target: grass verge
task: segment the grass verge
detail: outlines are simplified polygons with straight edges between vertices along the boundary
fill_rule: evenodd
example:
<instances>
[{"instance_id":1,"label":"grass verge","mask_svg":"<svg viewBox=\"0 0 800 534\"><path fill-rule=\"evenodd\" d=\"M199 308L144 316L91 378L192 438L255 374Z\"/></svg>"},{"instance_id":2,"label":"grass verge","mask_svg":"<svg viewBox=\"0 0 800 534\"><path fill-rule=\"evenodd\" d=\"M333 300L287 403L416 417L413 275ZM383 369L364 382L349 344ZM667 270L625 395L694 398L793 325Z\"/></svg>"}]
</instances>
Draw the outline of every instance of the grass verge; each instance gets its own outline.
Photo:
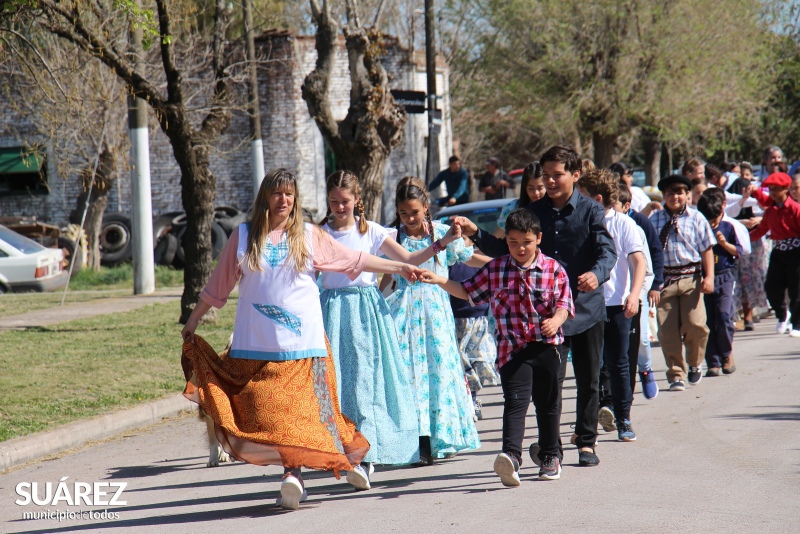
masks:
<instances>
[{"instance_id":1,"label":"grass verge","mask_svg":"<svg viewBox=\"0 0 800 534\"><path fill-rule=\"evenodd\" d=\"M0 333L0 346L10 349L0 351L0 392L0 441L6 440L49 429L73 421L103 414L181 392L185 384L180 364L180 348L179 301L147 307L134 311L78 320L47 327ZM237 297L231 296L226 307L218 311L216 324L202 324L197 331L215 347L223 348L232 330Z\"/></svg>"},{"instance_id":2,"label":"grass verge","mask_svg":"<svg viewBox=\"0 0 800 534\"><path fill-rule=\"evenodd\" d=\"M104 267L98 272L87 269L83 269L71 279L65 302L67 304L79 303L91 300L133 295L133 269L131 264L124 264L111 268ZM55 292L6 294L0 295L0 317L19 314L60 305L62 297L63 289ZM156 288L183 287L183 271L161 266L155 266Z\"/></svg>"}]
</instances>

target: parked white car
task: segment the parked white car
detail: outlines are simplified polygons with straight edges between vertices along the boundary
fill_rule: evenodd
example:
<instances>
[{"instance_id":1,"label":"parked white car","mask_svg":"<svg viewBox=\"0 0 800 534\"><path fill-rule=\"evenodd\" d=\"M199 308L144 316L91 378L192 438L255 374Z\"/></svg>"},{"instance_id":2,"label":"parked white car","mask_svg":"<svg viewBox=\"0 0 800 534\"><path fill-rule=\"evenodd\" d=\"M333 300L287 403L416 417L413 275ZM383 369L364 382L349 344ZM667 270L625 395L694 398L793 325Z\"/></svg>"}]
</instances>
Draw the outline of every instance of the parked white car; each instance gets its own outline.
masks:
<instances>
[{"instance_id":1,"label":"parked white car","mask_svg":"<svg viewBox=\"0 0 800 534\"><path fill-rule=\"evenodd\" d=\"M32 240L13 231L4 226L0 225L0 292L51 291L64 287L67 281L68 273L62 269L63 253L61 249L46 248Z\"/></svg>"}]
</instances>

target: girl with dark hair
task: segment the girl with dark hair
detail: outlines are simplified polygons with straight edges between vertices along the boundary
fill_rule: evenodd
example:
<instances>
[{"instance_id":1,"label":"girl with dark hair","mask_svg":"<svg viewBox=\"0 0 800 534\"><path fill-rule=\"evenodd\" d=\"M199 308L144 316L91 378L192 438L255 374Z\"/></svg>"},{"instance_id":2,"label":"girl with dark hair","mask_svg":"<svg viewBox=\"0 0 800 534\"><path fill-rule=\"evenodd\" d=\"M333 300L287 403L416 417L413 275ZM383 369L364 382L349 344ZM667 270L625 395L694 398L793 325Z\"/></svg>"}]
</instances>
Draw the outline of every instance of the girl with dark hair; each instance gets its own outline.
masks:
<instances>
[{"instance_id":1,"label":"girl with dark hair","mask_svg":"<svg viewBox=\"0 0 800 534\"><path fill-rule=\"evenodd\" d=\"M461 450L478 448L480 443L473 418L472 400L465 385L464 370L461 363L456 339L453 314L447 293L437 286L410 282L394 276L398 289L386 299L395 321L401 351L404 355L404 361L411 362L409 370L415 391L419 421L420 464L432 465L434 458L446 458ZM446 225L432 222L428 208L428 196L421 181L414 177L405 177L398 183L395 202L398 216L393 224L397 232L396 238L402 247L411 252L423 250L433 245L436 255L420 266L446 277L448 266L462 261L472 265L473 248L466 246L461 238L447 244L442 241L451 228Z\"/></svg>"},{"instance_id":2,"label":"girl with dark hair","mask_svg":"<svg viewBox=\"0 0 800 534\"><path fill-rule=\"evenodd\" d=\"M502 208L494 235L501 239L505 237L505 223L508 216L511 212L518 208L523 208L532 202L534 202L544 197L546 193L542 177L543 175L541 166L537 160L527 165L523 172L519 198L511 201Z\"/></svg>"},{"instance_id":3,"label":"girl with dark hair","mask_svg":"<svg viewBox=\"0 0 800 534\"><path fill-rule=\"evenodd\" d=\"M402 359L408 356L399 350L395 326L389 309L378 289L377 274L364 272L354 280L336 272L323 272L321 276L322 292L320 297L326 333L330 342L336 369L338 390L342 413L356 423L358 430L370 441L371 447L363 462L393 465L409 464L419 461L418 422L415 403L408 393L411 389L410 362ZM384 254L392 259L412 264L422 263L435 255L433 246L411 253L397 243L386 228L366 219L357 175L349 171L337 171L327 178L328 215L322 226L323 230L341 244L356 251L377 255ZM369 470L357 464L346 478L357 490L370 489ZM456 239L452 231L441 239L445 246Z\"/></svg>"},{"instance_id":4,"label":"girl with dark hair","mask_svg":"<svg viewBox=\"0 0 800 534\"><path fill-rule=\"evenodd\" d=\"M238 459L257 465L283 465L284 473L278 505L294 511L307 496L299 469L303 466L321 470L348 471L361 462L371 446L352 421L340 414L334 363L324 329L314 270L340 272L355 280L362 272L396 273L414 282L419 268L347 249L317 227L303 222L296 177L286 169L276 169L265 176L254 202L252 222L241 224L231 236L182 333L184 370L187 381L184 396L200 405L213 420L216 435L226 452ZM195 333L199 321L211 307L221 308L238 282L239 296L232 343L228 357L221 357Z\"/></svg>"}]
</instances>

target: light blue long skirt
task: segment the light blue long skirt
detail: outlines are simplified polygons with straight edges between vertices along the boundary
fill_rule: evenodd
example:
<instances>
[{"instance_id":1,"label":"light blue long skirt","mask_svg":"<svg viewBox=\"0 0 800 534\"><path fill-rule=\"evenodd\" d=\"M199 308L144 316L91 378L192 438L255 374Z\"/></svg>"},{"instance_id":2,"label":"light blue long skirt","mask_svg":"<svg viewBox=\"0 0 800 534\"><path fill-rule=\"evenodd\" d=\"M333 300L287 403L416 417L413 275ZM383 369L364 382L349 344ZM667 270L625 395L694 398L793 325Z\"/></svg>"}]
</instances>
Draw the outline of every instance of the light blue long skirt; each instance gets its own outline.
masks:
<instances>
[{"instance_id":1,"label":"light blue long skirt","mask_svg":"<svg viewBox=\"0 0 800 534\"><path fill-rule=\"evenodd\" d=\"M411 363L402 362L394 322L386 302L377 287L354 287L326 290L320 295L326 332L330 342L335 363L338 395L342 413L353 421L370 443L370 449L363 461L391 465L409 464L419 461L419 428L413 388L407 370Z\"/></svg>"}]
</instances>

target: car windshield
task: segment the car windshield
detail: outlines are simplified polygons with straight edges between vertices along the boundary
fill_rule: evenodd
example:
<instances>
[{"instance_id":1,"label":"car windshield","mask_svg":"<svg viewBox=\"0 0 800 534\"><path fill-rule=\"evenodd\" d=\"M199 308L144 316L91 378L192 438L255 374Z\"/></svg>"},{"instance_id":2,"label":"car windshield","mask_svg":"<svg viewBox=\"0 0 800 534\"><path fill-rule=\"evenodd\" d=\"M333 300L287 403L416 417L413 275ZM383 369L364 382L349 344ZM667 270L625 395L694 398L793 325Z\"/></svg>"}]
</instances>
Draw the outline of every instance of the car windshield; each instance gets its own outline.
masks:
<instances>
[{"instance_id":1,"label":"car windshield","mask_svg":"<svg viewBox=\"0 0 800 534\"><path fill-rule=\"evenodd\" d=\"M465 216L486 232L493 233L497 227L497 221L500 215L502 207L489 207L470 210L457 213L450 213L446 216L438 220L445 224L449 224L449 218L454 215Z\"/></svg>"},{"instance_id":2,"label":"car windshield","mask_svg":"<svg viewBox=\"0 0 800 534\"><path fill-rule=\"evenodd\" d=\"M24 254L32 254L45 249L44 247L34 241L15 232L5 227L0 226L0 239Z\"/></svg>"}]
</instances>

